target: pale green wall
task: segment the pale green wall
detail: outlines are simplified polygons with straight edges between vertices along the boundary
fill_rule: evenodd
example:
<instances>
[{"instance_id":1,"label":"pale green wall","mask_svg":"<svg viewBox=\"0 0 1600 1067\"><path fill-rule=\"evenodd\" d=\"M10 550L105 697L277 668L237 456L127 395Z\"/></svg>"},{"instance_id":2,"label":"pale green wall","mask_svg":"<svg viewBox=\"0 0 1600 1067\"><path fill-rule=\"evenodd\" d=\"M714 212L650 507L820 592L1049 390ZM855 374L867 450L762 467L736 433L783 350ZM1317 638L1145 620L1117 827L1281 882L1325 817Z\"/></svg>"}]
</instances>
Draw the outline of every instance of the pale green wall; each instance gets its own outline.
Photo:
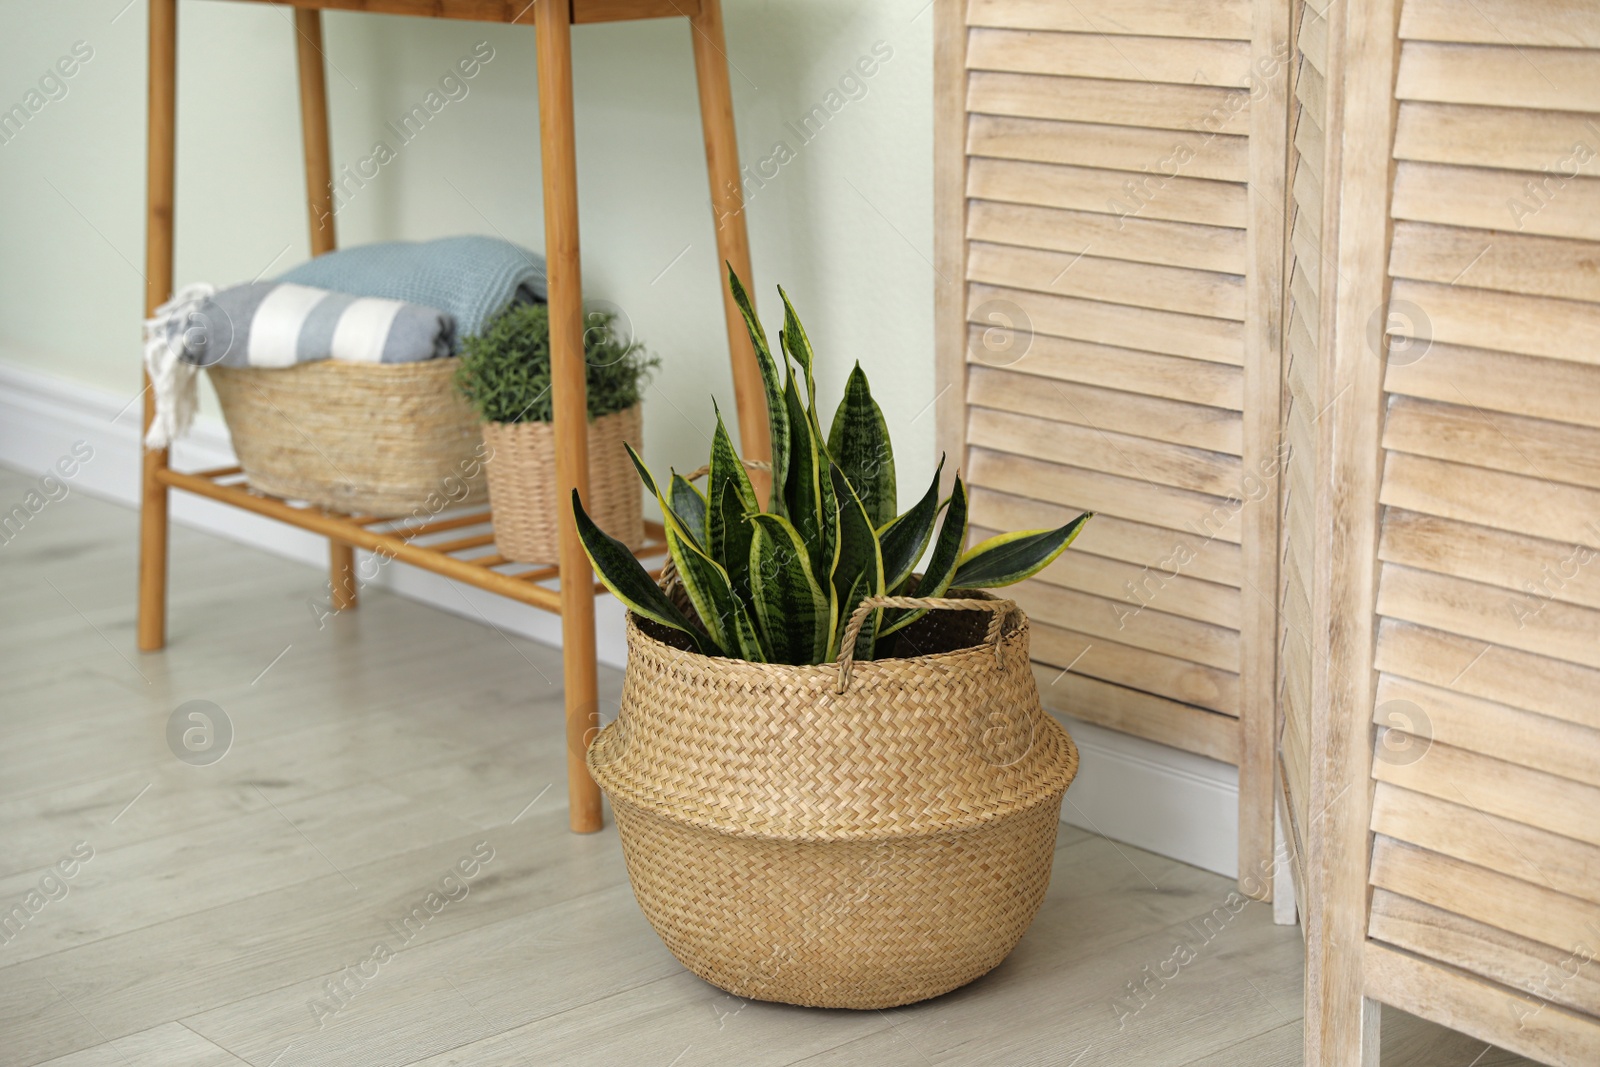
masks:
<instances>
[{"instance_id":1,"label":"pale green wall","mask_svg":"<svg viewBox=\"0 0 1600 1067\"><path fill-rule=\"evenodd\" d=\"M854 360L868 368L900 449L903 500L910 502L932 471L931 14L922 0L724 0L741 154L753 165L784 140L795 154L764 187L752 190L748 212L761 310L776 335L774 282L782 282L799 307L820 358L819 383L830 409ZM79 40L94 48L92 57L0 152L0 361L134 395L142 296L146 5L143 0L90 0L60 5L0 0L0 109L22 101L41 75ZM687 23L678 19L574 29L585 294L618 303L665 363L647 406L647 449L655 462L692 467L703 461L711 395L729 411L732 401ZM541 245L533 30L335 13L325 17L335 165L366 157L385 130L480 40L491 42L495 58L339 212L342 243L493 231L538 249ZM291 27L285 9L210 0L181 0L177 281L234 282L281 270L307 256ZM879 41L893 54L808 145L785 125L817 106Z\"/></svg>"}]
</instances>

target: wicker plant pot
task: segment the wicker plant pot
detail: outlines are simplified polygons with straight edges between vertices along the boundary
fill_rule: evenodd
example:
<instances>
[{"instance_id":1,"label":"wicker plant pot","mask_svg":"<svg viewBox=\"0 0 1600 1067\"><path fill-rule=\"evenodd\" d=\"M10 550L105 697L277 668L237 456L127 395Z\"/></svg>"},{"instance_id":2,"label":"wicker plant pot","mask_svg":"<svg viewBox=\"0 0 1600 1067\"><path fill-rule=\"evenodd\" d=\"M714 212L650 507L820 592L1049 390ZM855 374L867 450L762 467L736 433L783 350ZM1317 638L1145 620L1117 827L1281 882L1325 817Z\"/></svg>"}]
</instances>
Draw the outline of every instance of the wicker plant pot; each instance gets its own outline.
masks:
<instances>
[{"instance_id":1,"label":"wicker plant pot","mask_svg":"<svg viewBox=\"0 0 1600 1067\"><path fill-rule=\"evenodd\" d=\"M552 424L543 422L483 423L482 436L488 452L487 470L497 552L509 560L531 563L550 563L558 558L560 507L555 461L556 445ZM623 444L642 450L642 408L638 405L592 420L588 425L589 487L584 502L585 509L603 530L634 549L644 542L641 485Z\"/></svg>"},{"instance_id":2,"label":"wicker plant pot","mask_svg":"<svg viewBox=\"0 0 1600 1067\"><path fill-rule=\"evenodd\" d=\"M483 501L486 491L479 452L481 441L472 411L453 389L454 358L411 363L371 364L328 360L278 369L209 367L237 455L252 487L266 493L353 514L395 516Z\"/></svg>"},{"instance_id":3,"label":"wicker plant pot","mask_svg":"<svg viewBox=\"0 0 1600 1067\"><path fill-rule=\"evenodd\" d=\"M1003 961L1032 921L1048 885L1062 797L1077 768L1077 752L1065 730L1042 710L1029 664L1027 619L1014 605L977 592L957 592L957 600L891 602L974 610L935 610L904 632L902 647L922 650L915 658L820 666L764 665L694 654L667 629L630 615L628 666L619 719L600 733L589 750L589 768L611 799L632 885L647 918L677 959L706 980L741 997L810 1006L879 1009L933 997L976 979Z\"/></svg>"}]
</instances>

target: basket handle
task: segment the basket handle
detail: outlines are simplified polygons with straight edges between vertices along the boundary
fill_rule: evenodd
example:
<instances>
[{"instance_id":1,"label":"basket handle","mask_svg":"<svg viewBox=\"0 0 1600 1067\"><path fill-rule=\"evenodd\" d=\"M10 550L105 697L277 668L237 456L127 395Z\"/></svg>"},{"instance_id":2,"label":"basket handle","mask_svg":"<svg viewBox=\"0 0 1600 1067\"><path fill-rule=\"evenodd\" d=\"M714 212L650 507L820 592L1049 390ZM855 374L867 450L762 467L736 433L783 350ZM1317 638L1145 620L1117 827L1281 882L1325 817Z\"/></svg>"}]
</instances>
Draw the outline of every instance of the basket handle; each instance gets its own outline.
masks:
<instances>
[{"instance_id":1,"label":"basket handle","mask_svg":"<svg viewBox=\"0 0 1600 1067\"><path fill-rule=\"evenodd\" d=\"M771 464L765 461L751 460L741 458L740 462L749 471L771 471ZM692 482L706 476L710 470L709 464L703 465L684 477L688 481Z\"/></svg>"},{"instance_id":2,"label":"basket handle","mask_svg":"<svg viewBox=\"0 0 1600 1067\"><path fill-rule=\"evenodd\" d=\"M1017 606L1012 600L998 599L886 596L865 598L854 610L845 629L838 658L838 681L836 692L842 694L847 689L854 665L854 650L857 639L869 613L880 608L987 611L992 612L984 642L992 647L998 659L1001 633L1005 617Z\"/></svg>"}]
</instances>

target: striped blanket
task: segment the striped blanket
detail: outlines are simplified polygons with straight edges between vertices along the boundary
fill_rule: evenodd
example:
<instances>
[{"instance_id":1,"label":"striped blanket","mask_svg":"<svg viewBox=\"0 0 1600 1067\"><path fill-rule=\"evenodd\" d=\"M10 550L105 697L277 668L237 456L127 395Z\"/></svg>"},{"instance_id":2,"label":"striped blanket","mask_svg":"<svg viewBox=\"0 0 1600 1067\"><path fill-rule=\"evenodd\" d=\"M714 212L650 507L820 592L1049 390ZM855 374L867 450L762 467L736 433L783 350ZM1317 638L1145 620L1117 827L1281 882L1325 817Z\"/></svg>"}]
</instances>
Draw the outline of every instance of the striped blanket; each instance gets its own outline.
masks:
<instances>
[{"instance_id":1,"label":"striped blanket","mask_svg":"<svg viewBox=\"0 0 1600 1067\"><path fill-rule=\"evenodd\" d=\"M156 397L156 417L146 438L149 447L163 447L190 427L196 407L196 373L201 366L278 368L327 359L379 363L411 362L449 356L454 345L454 317L436 309L391 299L359 297L292 283L256 282L217 291L208 286L190 286L160 308L145 326L145 361Z\"/></svg>"},{"instance_id":2,"label":"striped blanket","mask_svg":"<svg viewBox=\"0 0 1600 1067\"><path fill-rule=\"evenodd\" d=\"M166 343L177 348L183 361L200 366L279 367L327 359L367 362L409 362L448 356L453 348L455 325L452 316L435 309L390 299L358 297L292 283L256 282L216 291L165 322Z\"/></svg>"}]
</instances>

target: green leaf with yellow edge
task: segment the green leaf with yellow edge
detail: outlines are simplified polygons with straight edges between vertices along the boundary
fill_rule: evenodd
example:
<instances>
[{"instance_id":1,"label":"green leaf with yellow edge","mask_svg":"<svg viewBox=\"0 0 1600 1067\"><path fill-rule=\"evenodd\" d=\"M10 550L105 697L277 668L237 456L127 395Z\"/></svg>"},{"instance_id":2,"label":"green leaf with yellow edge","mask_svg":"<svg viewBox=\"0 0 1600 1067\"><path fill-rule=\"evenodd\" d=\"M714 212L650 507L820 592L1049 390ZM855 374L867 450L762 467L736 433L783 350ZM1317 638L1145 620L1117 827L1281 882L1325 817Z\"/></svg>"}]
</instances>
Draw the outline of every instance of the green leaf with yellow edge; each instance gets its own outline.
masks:
<instances>
[{"instance_id":1,"label":"green leaf with yellow edge","mask_svg":"<svg viewBox=\"0 0 1600 1067\"><path fill-rule=\"evenodd\" d=\"M829 504L832 496L831 482L824 495L823 487L826 481L826 455L813 432L813 424L806 415L792 376L785 389L784 398L790 414L791 429L793 433L789 483L786 489L788 516L807 547L813 573L827 575L831 566L834 543L833 516Z\"/></svg>"},{"instance_id":2,"label":"green leaf with yellow edge","mask_svg":"<svg viewBox=\"0 0 1600 1067\"><path fill-rule=\"evenodd\" d=\"M879 528L878 533L882 548L885 574L885 587L890 590L897 589L910 574L931 541L941 504L937 495L944 459L942 455L925 495L907 512Z\"/></svg>"},{"instance_id":3,"label":"green leaf with yellow edge","mask_svg":"<svg viewBox=\"0 0 1600 1067\"><path fill-rule=\"evenodd\" d=\"M703 542L696 535L693 524L675 509L674 503L663 494L653 476L631 445L624 441L624 446L644 485L655 497L663 515L664 525L669 529L676 526L681 534L687 537L699 548L704 550Z\"/></svg>"},{"instance_id":4,"label":"green leaf with yellow edge","mask_svg":"<svg viewBox=\"0 0 1600 1067\"><path fill-rule=\"evenodd\" d=\"M968 501L964 484L957 474L951 496L945 507L943 522L928 566L914 594L923 597L941 597L951 586L966 536L968 519ZM888 614L879 630L880 637L899 631L927 612L924 608Z\"/></svg>"},{"instance_id":5,"label":"green leaf with yellow edge","mask_svg":"<svg viewBox=\"0 0 1600 1067\"><path fill-rule=\"evenodd\" d=\"M675 514L698 544L707 546L707 500L698 488L674 471L670 481L670 501Z\"/></svg>"},{"instance_id":6,"label":"green leaf with yellow edge","mask_svg":"<svg viewBox=\"0 0 1600 1067\"><path fill-rule=\"evenodd\" d=\"M593 567L603 584L633 613L687 634L697 652L709 655L716 655L718 650L707 634L698 629L665 594L626 545L602 531L583 510L578 493L574 489L571 500L578 534Z\"/></svg>"},{"instance_id":7,"label":"green leaf with yellow edge","mask_svg":"<svg viewBox=\"0 0 1600 1067\"><path fill-rule=\"evenodd\" d=\"M681 583L700 620L713 640L724 653L752 662L763 662L765 656L743 606L734 595L726 570L683 536L677 525L669 525L666 530L667 544Z\"/></svg>"},{"instance_id":8,"label":"green leaf with yellow edge","mask_svg":"<svg viewBox=\"0 0 1600 1067\"><path fill-rule=\"evenodd\" d=\"M1086 512L1058 529L1021 531L996 535L971 548L961 557L952 580L953 585L963 588L985 588L1009 585L1029 578L1051 563L1070 545L1093 513Z\"/></svg>"},{"instance_id":9,"label":"green leaf with yellow edge","mask_svg":"<svg viewBox=\"0 0 1600 1067\"><path fill-rule=\"evenodd\" d=\"M835 413L828 437L828 453L843 471L862 502L875 528L884 526L894 520L897 513L896 471L890 434L882 412L872 396L866 376L857 363L849 375L842 400Z\"/></svg>"},{"instance_id":10,"label":"green leaf with yellow edge","mask_svg":"<svg viewBox=\"0 0 1600 1067\"><path fill-rule=\"evenodd\" d=\"M856 607L867 598L884 595L884 565L878 538L863 503L840 468L830 464L830 474L837 503L838 519L838 537L832 574L832 582L837 601L834 635L829 644L828 659L837 657L843 630ZM863 661L872 659L878 623L882 617L882 608L869 615L856 640L855 656Z\"/></svg>"},{"instance_id":11,"label":"green leaf with yellow edge","mask_svg":"<svg viewBox=\"0 0 1600 1067\"><path fill-rule=\"evenodd\" d=\"M707 478L708 538L704 543L712 557L722 563L737 595L747 599L749 595L748 566L749 539L753 533L746 514L760 510L755 492L718 410Z\"/></svg>"},{"instance_id":12,"label":"green leaf with yellow edge","mask_svg":"<svg viewBox=\"0 0 1600 1067\"><path fill-rule=\"evenodd\" d=\"M805 331L793 306L784 290L779 285L778 290L785 309L785 324L780 333L780 341L786 354L798 364L804 376L807 406L812 422L816 422L815 407L814 354Z\"/></svg>"},{"instance_id":13,"label":"green leaf with yellow edge","mask_svg":"<svg viewBox=\"0 0 1600 1067\"><path fill-rule=\"evenodd\" d=\"M743 318L754 349L762 378L768 414L771 454L772 491L768 509L779 514L786 514L786 506L782 496L782 489L786 482L790 444L789 416L783 400L783 379L770 349L765 331L754 310L744 286L730 264L726 264L730 290ZM707 499L713 502L717 499L713 493Z\"/></svg>"},{"instance_id":14,"label":"green leaf with yellow edge","mask_svg":"<svg viewBox=\"0 0 1600 1067\"><path fill-rule=\"evenodd\" d=\"M794 525L785 518L768 513L756 513L751 517L755 527L750 550L750 575L756 620L772 662L794 664L822 663L833 638L833 601L814 577L807 547Z\"/></svg>"}]
</instances>

